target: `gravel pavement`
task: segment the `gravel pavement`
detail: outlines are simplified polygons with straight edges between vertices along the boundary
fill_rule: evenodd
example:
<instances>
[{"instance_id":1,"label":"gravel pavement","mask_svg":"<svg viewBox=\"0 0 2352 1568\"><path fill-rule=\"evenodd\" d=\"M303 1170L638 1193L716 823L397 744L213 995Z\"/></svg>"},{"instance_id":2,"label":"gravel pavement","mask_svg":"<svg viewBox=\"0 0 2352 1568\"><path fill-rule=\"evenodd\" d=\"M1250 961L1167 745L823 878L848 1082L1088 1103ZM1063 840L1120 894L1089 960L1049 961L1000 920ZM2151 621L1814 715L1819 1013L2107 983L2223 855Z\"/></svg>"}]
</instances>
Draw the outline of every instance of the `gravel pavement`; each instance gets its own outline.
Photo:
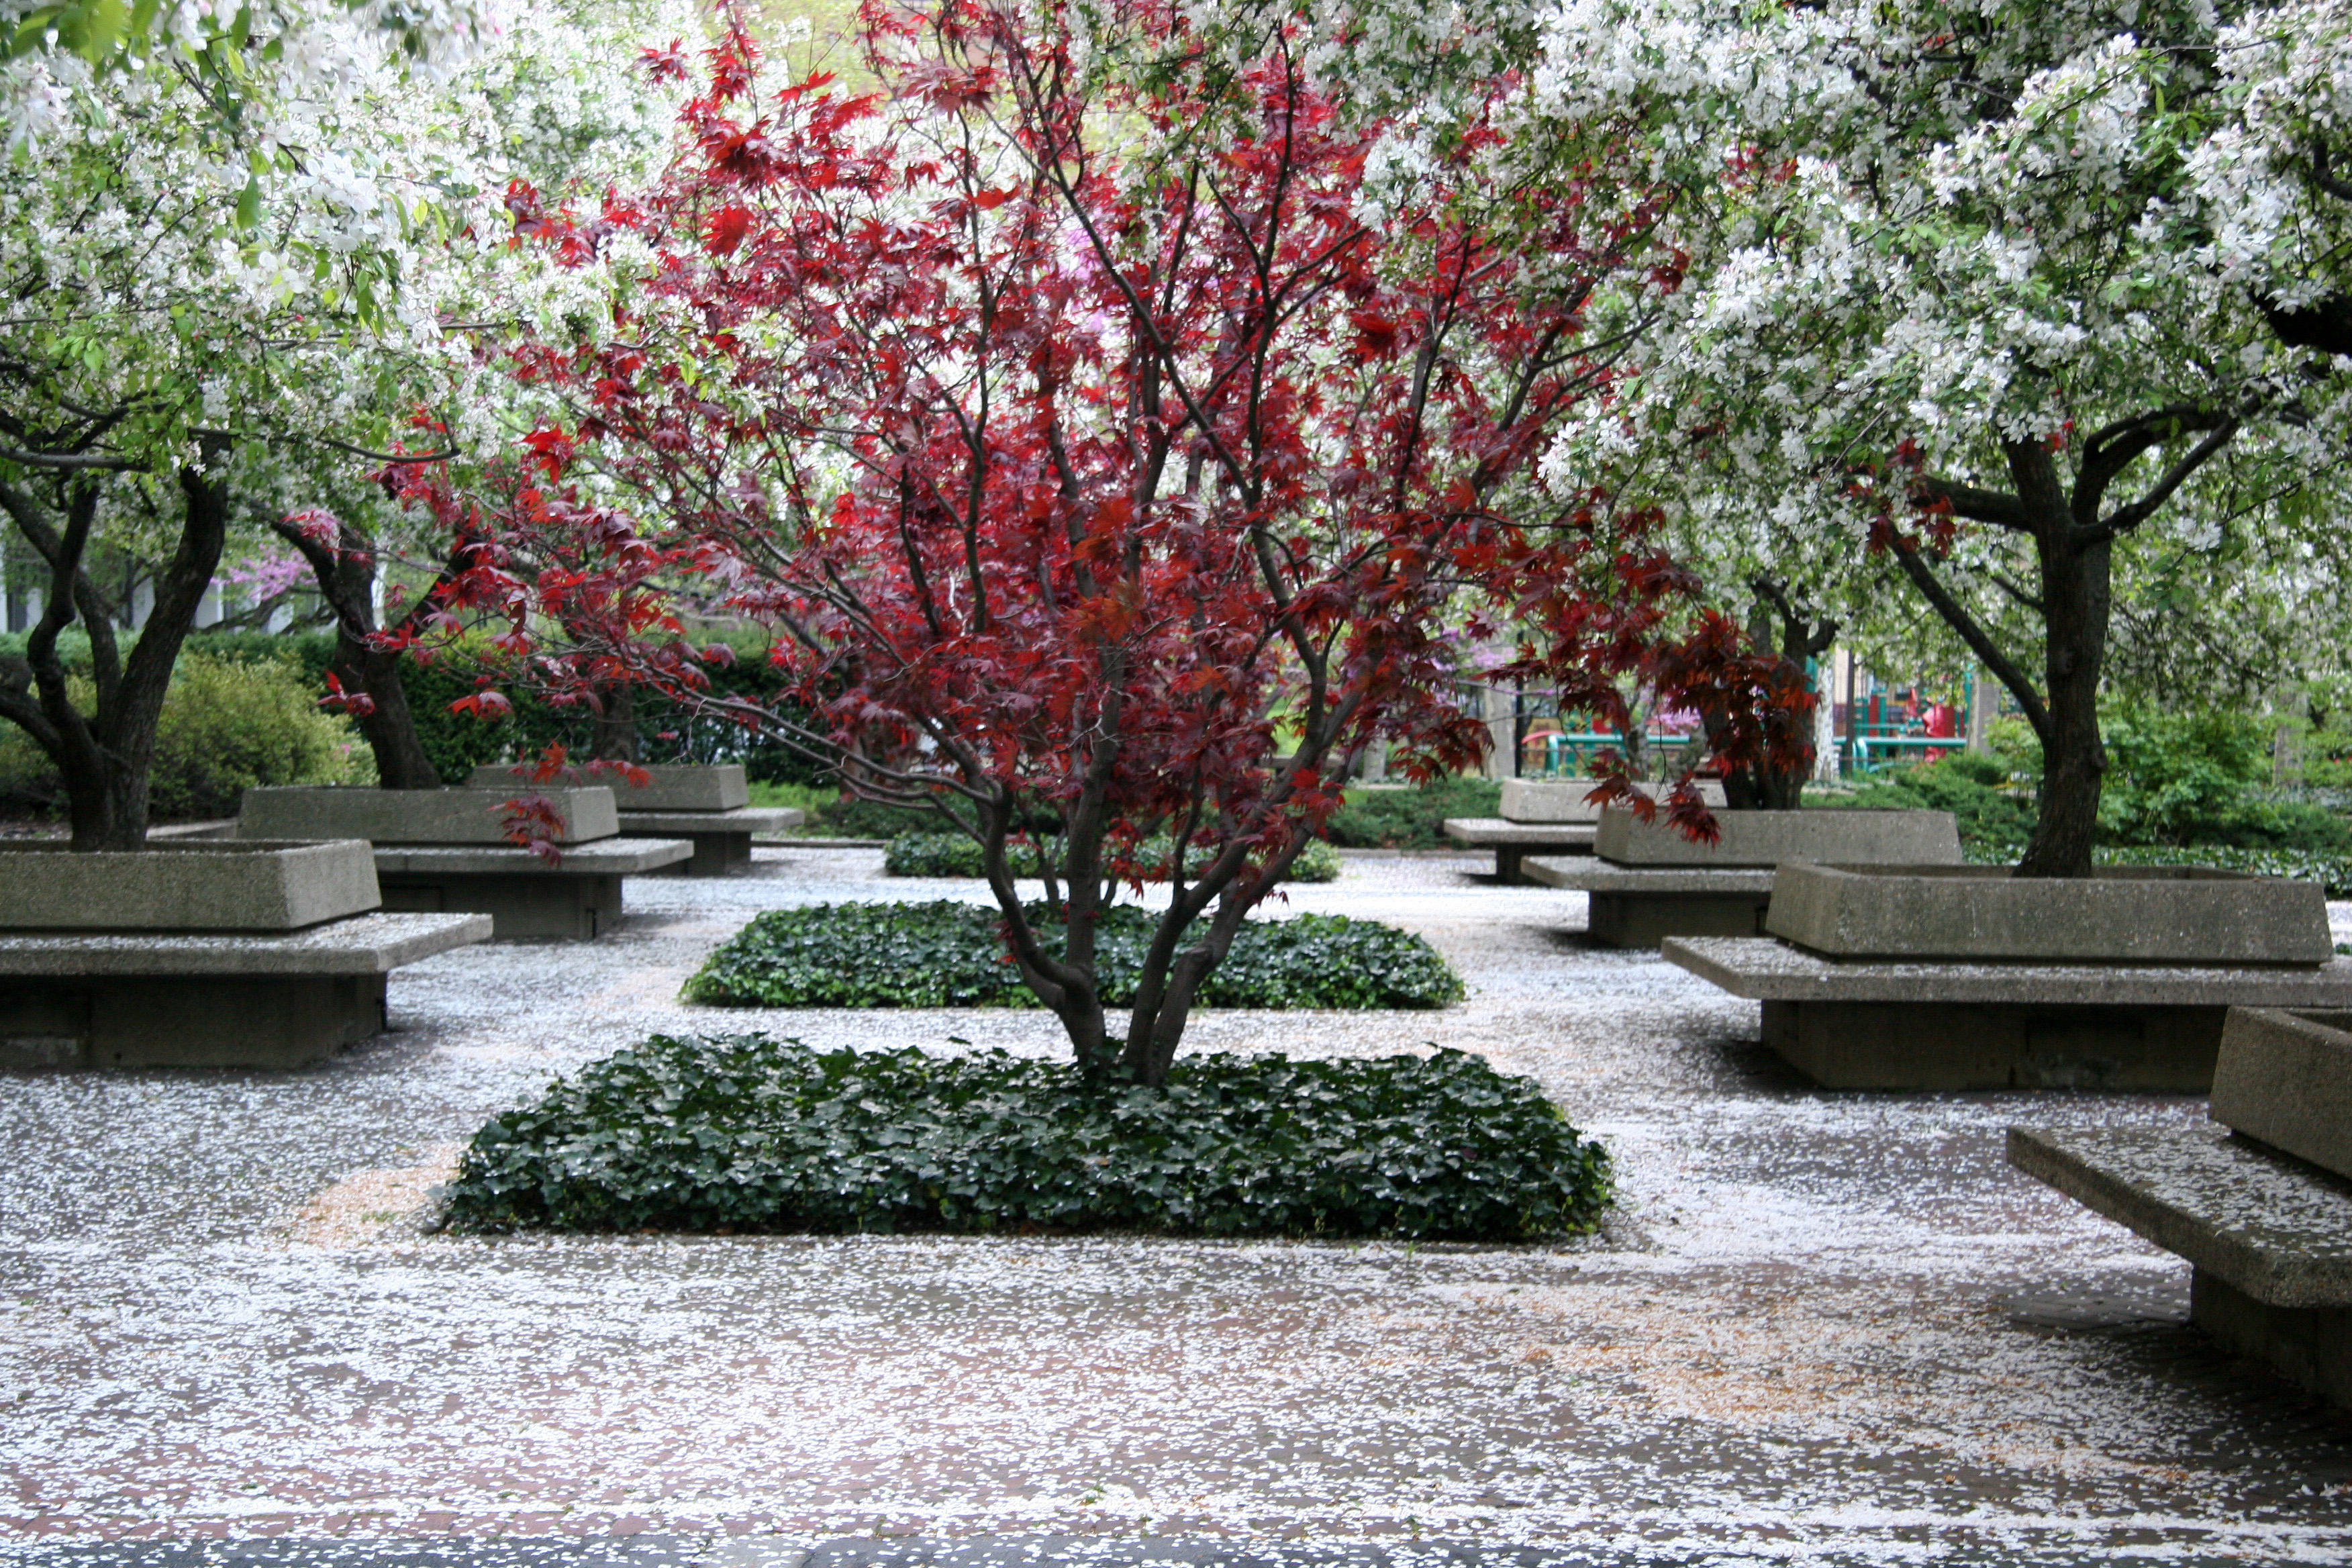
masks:
<instances>
[{"instance_id":1,"label":"gravel pavement","mask_svg":"<svg viewBox=\"0 0 2352 1568\"><path fill-rule=\"evenodd\" d=\"M1360 1055L1455 1046L1535 1078L1615 1156L1622 1202L1602 1235L1563 1247L1502 1248L1130 1240L745 1237L455 1238L419 1234L417 1211L476 1125L564 1071L652 1031L769 1029L815 1044L1059 1050L1050 1016L1016 1011L797 1012L687 1008L676 993L706 952L759 910L835 899L974 897L975 884L883 879L877 850L764 847L748 878L631 880L629 928L593 945L495 944L443 955L394 976L394 1033L308 1072L0 1076L0 1563L671 1563L770 1568L834 1537L1251 1544L1280 1562L2352 1563L2352 1422L2213 1350L2187 1326L2187 1268L2005 1166L2006 1124L2168 1123L2201 1117L2200 1100L2088 1095L1885 1096L1811 1091L1755 1045L1758 1011L1647 955L1588 949L1581 894L1493 885L1484 856L1350 856L1339 883L1294 889L1287 907L1376 917L1427 935L1465 973L1469 1000L1440 1014L1202 1014L1188 1047Z\"/></svg>"}]
</instances>

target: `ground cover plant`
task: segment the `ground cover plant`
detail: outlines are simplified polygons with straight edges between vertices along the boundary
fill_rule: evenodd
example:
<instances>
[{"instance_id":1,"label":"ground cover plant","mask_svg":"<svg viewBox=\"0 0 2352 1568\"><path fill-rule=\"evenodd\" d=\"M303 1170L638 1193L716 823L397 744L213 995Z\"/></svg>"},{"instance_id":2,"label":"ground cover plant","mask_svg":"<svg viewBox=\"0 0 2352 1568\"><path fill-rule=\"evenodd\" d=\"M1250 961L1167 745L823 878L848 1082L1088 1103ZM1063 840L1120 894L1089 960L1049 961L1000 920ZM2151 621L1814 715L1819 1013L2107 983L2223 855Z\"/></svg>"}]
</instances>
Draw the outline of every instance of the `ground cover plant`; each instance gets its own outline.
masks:
<instances>
[{"instance_id":1,"label":"ground cover plant","mask_svg":"<svg viewBox=\"0 0 2352 1568\"><path fill-rule=\"evenodd\" d=\"M1451 817L1493 817L1499 812L1500 784L1472 775L1452 775L1405 788L1349 788L1343 805L1332 816L1328 828L1330 843L1347 847L1433 848L1452 847L1443 833L1443 822Z\"/></svg>"},{"instance_id":2,"label":"ground cover plant","mask_svg":"<svg viewBox=\"0 0 2352 1568\"><path fill-rule=\"evenodd\" d=\"M1179 1060L1160 1088L1087 1080L1076 1065L990 1053L939 1059L916 1051L828 1051L755 1035L690 1039L658 1036L559 1080L536 1104L497 1117L475 1136L446 1194L446 1223L457 1231L680 1229L782 1232L1113 1230L1187 1234L1525 1241L1590 1230L1611 1195L1607 1153L1571 1127L1530 1079L1505 1076L1465 1052L1331 1061L1216 1054Z\"/></svg>"},{"instance_id":3,"label":"ground cover plant","mask_svg":"<svg viewBox=\"0 0 2352 1568\"><path fill-rule=\"evenodd\" d=\"M892 876L975 878L985 875L983 847L967 836L951 833L902 833L891 838L885 849L885 872ZM1337 880L1342 866L1339 856L1329 844L1318 840L1304 846L1284 879L1292 882L1320 883ZM1131 857L1145 882L1166 881L1173 849L1172 841L1163 836L1143 839ZM1050 839L1036 843L1014 842L1007 846L1006 856L1016 875L1039 876L1053 862L1056 847Z\"/></svg>"},{"instance_id":4,"label":"ground cover plant","mask_svg":"<svg viewBox=\"0 0 2352 1568\"><path fill-rule=\"evenodd\" d=\"M718 949L685 987L687 999L704 1004L769 1006L1030 1006L1037 1003L1005 952L1002 916L993 907L943 901L823 904L766 912ZM1304 914L1286 920L1245 921L1200 996L1204 1005L1255 1008L1433 1008L1461 998L1460 977L1423 939L1377 922L1337 915ZM1156 913L1124 904L1108 907L1096 921L1095 949L1106 1001L1117 1006L1141 982L1143 961L1159 922ZM1039 905L1030 916L1048 942L1059 945L1064 934Z\"/></svg>"}]
</instances>

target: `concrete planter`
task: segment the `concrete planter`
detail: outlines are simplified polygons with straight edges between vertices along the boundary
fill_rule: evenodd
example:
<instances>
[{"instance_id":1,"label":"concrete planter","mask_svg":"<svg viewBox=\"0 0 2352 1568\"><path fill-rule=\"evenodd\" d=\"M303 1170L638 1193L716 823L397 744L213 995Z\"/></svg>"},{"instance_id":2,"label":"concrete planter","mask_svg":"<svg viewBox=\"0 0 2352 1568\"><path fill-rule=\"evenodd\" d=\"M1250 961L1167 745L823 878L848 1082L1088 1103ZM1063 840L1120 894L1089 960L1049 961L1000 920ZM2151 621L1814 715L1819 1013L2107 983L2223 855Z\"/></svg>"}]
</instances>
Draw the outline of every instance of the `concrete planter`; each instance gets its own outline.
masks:
<instances>
[{"instance_id":1,"label":"concrete planter","mask_svg":"<svg viewBox=\"0 0 2352 1568\"><path fill-rule=\"evenodd\" d=\"M18 931L289 931L373 910L382 902L373 863L365 842L345 840L310 843L203 840L159 844L131 853L72 854L58 843L0 845L0 926Z\"/></svg>"},{"instance_id":2,"label":"concrete planter","mask_svg":"<svg viewBox=\"0 0 2352 1568\"><path fill-rule=\"evenodd\" d=\"M2214 1121L2352 1181L2352 1013L2238 1007L2230 1014L2212 1090L2211 1115Z\"/></svg>"},{"instance_id":3,"label":"concrete planter","mask_svg":"<svg viewBox=\"0 0 2352 1568\"><path fill-rule=\"evenodd\" d=\"M616 773L594 775L594 784L613 789L620 811L719 812L748 806L750 799L747 777L740 763L715 764L665 764L645 767L649 782L636 785ZM488 764L477 767L467 782L469 788L501 790L509 795L525 786L506 764Z\"/></svg>"},{"instance_id":4,"label":"concrete planter","mask_svg":"<svg viewBox=\"0 0 2352 1568\"><path fill-rule=\"evenodd\" d=\"M281 1069L299 1066L376 1034L385 1026L386 976L393 968L490 934L481 917L381 915L377 867L366 843L349 839L321 843L187 840L121 854L76 855L52 845L8 845L0 854L0 1066L44 1068L215 1067Z\"/></svg>"},{"instance_id":5,"label":"concrete planter","mask_svg":"<svg viewBox=\"0 0 2352 1568\"><path fill-rule=\"evenodd\" d=\"M2001 867L1930 866L1786 865L1776 873L1766 931L1827 957L2213 965L2324 964L2334 955L2324 896L2317 885L2258 878L2200 868L2116 868L2087 879L2016 879Z\"/></svg>"},{"instance_id":6,"label":"concrete planter","mask_svg":"<svg viewBox=\"0 0 2352 1568\"><path fill-rule=\"evenodd\" d=\"M1715 815L1720 838L1713 845L1690 840L1661 816L1643 824L1629 811L1614 807L1601 815L1595 852L1601 858L1627 867L1757 868L1801 862L1829 861L1843 864L1959 864L1961 857L1955 819L1948 812L1896 810L1721 811Z\"/></svg>"},{"instance_id":7,"label":"concrete planter","mask_svg":"<svg viewBox=\"0 0 2352 1568\"><path fill-rule=\"evenodd\" d=\"M751 868L754 834L780 832L802 822L804 814L795 809L750 807L748 781L740 763L656 765L643 770L651 776L644 785L634 784L616 775L600 779L613 790L619 808L618 833L625 838L684 838L693 845L692 858L655 873L705 877L740 874ZM512 782L511 770L499 764L478 767L468 781L471 786L503 789Z\"/></svg>"},{"instance_id":8,"label":"concrete planter","mask_svg":"<svg viewBox=\"0 0 2352 1568\"><path fill-rule=\"evenodd\" d=\"M621 839L613 790L604 785L531 788L520 779L510 786L404 792L329 786L247 790L237 826L240 838L309 833L370 839L384 908L394 912L489 913L499 938L590 940L615 930L624 921L622 879L690 859L695 847L682 838ZM565 820L553 864L506 840L505 803L526 792L546 796Z\"/></svg>"},{"instance_id":9,"label":"concrete planter","mask_svg":"<svg viewBox=\"0 0 2352 1568\"><path fill-rule=\"evenodd\" d=\"M1603 810L1587 798L1601 781L1590 778L1549 780L1505 780L1501 786L1499 811L1503 820L1522 823L1597 825ZM1726 803L1722 784L1706 780L1698 785L1700 796L1711 809L1721 809ZM1654 798L1660 786L1637 784L1637 788Z\"/></svg>"},{"instance_id":10,"label":"concrete planter","mask_svg":"<svg viewBox=\"0 0 2352 1568\"><path fill-rule=\"evenodd\" d=\"M405 791L345 786L287 786L249 789L244 795L236 837L248 839L361 838L374 844L504 845L505 802L530 792L548 798L565 821L565 830L555 841L566 845L610 837L619 829L613 790L603 785L537 787L511 779L502 787Z\"/></svg>"}]
</instances>

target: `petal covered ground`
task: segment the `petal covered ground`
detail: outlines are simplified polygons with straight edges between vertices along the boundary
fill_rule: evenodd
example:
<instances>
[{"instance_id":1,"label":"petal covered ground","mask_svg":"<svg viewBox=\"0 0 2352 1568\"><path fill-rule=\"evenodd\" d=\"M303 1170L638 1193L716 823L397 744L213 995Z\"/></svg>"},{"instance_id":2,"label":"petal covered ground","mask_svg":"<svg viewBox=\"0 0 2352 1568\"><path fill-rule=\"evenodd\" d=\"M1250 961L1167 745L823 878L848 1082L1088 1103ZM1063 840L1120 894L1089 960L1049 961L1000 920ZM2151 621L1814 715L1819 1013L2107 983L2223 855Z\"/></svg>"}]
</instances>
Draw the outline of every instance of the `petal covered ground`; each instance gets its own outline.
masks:
<instances>
[{"instance_id":1,"label":"petal covered ground","mask_svg":"<svg viewBox=\"0 0 2352 1568\"><path fill-rule=\"evenodd\" d=\"M973 896L974 885L882 879L878 851L766 847L746 879L632 880L630 928L593 945L498 944L442 956L394 978L395 1033L307 1073L0 1077L0 1557L202 1536L775 1538L914 1534L1517 1542L1785 1559L2352 1562L2352 1423L2215 1352L2186 1325L2186 1268L2006 1167L2008 1122L2157 1124L2201 1117L2201 1100L2117 1096L1867 1096L1811 1092L1753 1045L1757 1012L1655 959L1587 948L1580 894L1494 886L1467 857L1352 855L1339 883L1291 889L1288 906L1387 919L1431 938L1465 973L1470 1000L1442 1014L1204 1014L1191 1047L1364 1054L1452 1045L1534 1077L1614 1152L1622 1202L1603 1235L1564 1247L1508 1249L1115 1239L674 1237L464 1239L418 1235L415 1214L475 1125L568 1068L652 1031L767 1029L813 1043L1057 1050L1052 1019L1032 1012L784 1013L687 1008L675 996L703 954L760 909L845 898Z\"/></svg>"}]
</instances>

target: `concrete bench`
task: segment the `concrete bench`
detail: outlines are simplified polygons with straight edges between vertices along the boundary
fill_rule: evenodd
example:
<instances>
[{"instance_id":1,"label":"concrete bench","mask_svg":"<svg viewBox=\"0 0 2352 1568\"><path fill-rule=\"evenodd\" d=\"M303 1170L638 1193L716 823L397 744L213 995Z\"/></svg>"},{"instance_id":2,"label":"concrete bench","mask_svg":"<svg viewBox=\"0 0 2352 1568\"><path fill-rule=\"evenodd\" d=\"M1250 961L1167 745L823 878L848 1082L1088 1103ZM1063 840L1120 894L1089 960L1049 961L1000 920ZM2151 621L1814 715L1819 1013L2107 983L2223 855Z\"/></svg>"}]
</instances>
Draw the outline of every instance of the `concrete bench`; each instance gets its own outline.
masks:
<instances>
[{"instance_id":1,"label":"concrete bench","mask_svg":"<svg viewBox=\"0 0 2352 1568\"><path fill-rule=\"evenodd\" d=\"M489 915L498 939L592 940L619 928L625 919L623 879L690 861L695 847L689 840L611 837L563 847L552 864L526 849L512 847L381 845L374 849L374 863L385 910L407 911L468 910Z\"/></svg>"},{"instance_id":2,"label":"concrete bench","mask_svg":"<svg viewBox=\"0 0 2352 1568\"><path fill-rule=\"evenodd\" d=\"M334 786L289 786L247 789L241 803L239 837L350 837L369 840L384 909L407 912L476 911L492 915L498 939L590 940L617 929L624 919L623 879L690 860L695 846L683 838L620 838L613 792L604 786L551 785L533 788L509 775L502 785L404 792ZM540 794L552 805L563 824L552 861L508 842L505 802L521 794Z\"/></svg>"},{"instance_id":3,"label":"concrete bench","mask_svg":"<svg viewBox=\"0 0 2352 1568\"><path fill-rule=\"evenodd\" d=\"M2168 1093L2201 1093L2210 1087L2227 1009L2233 1005L2352 1007L2352 959L2312 968L1827 958L1770 938L1668 938L1661 956L1732 994L1763 1003L1762 1042L1823 1088L1969 1091L2019 1089L2080 1089Z\"/></svg>"},{"instance_id":4,"label":"concrete bench","mask_svg":"<svg viewBox=\"0 0 2352 1568\"><path fill-rule=\"evenodd\" d=\"M373 1036L385 1026L385 979L393 969L490 937L488 915L365 913L289 931L212 933L0 932L0 1066L57 1068L230 1067L277 1069L295 1068Z\"/></svg>"},{"instance_id":5,"label":"concrete bench","mask_svg":"<svg viewBox=\"0 0 2352 1568\"><path fill-rule=\"evenodd\" d=\"M1539 780L1512 779L1501 783L1497 817L1445 819L1442 829L1447 837L1467 847L1496 849L1497 879L1506 882L1527 882L1525 861L1528 856L1576 856L1594 851L1603 808L1588 798L1600 781L1590 777ZM1701 799L1713 809L1725 805L1721 784L1706 780L1697 786ZM1654 792L1656 786L1644 784L1634 787Z\"/></svg>"},{"instance_id":6,"label":"concrete bench","mask_svg":"<svg viewBox=\"0 0 2352 1568\"><path fill-rule=\"evenodd\" d=\"M794 807L751 807L746 770L739 763L656 764L635 769L642 783L617 773L596 773L595 782L612 789L617 807L617 833L625 838L686 838L693 847L690 859L660 867L659 873L701 877L734 875L750 868L753 835L778 833L800 825L805 814ZM478 765L467 782L470 788L515 792L533 787L519 779L511 764Z\"/></svg>"},{"instance_id":7,"label":"concrete bench","mask_svg":"<svg viewBox=\"0 0 2352 1568\"><path fill-rule=\"evenodd\" d=\"M1942 1090L2078 1088L2188 1093L2209 1089L2227 1008L2232 1006L2352 1007L2352 963L2334 957L2325 902L2317 886L2191 868L2119 868L2081 879L2014 879L2006 868L1786 865L1777 869L1765 938L1688 938L1663 943L1664 957L1730 992L1763 1003L1763 1042L1825 1088Z\"/></svg>"},{"instance_id":8,"label":"concrete bench","mask_svg":"<svg viewBox=\"0 0 2352 1568\"><path fill-rule=\"evenodd\" d=\"M1594 941L1618 948L1653 948L1672 936L1696 935L1753 936L1762 932L1775 874L1769 869L1657 869L1626 867L1596 858L1529 858L1521 862L1528 880L1588 895L1588 932Z\"/></svg>"},{"instance_id":9,"label":"concrete bench","mask_svg":"<svg viewBox=\"0 0 2352 1568\"><path fill-rule=\"evenodd\" d=\"M1466 847L1495 849L1496 878L1503 882L1524 882L1525 858L1535 855L1559 856L1591 852L1597 829L1591 826L1515 822L1501 818L1448 818L1443 822L1443 831L1449 839Z\"/></svg>"},{"instance_id":10,"label":"concrete bench","mask_svg":"<svg viewBox=\"0 0 2352 1568\"><path fill-rule=\"evenodd\" d=\"M2308 1390L2339 1405L2352 1405L2352 1036L2342 1013L2247 1008L2231 1012L2215 1068L2212 1123L2185 1128L2010 1129L2011 1163L2191 1263L2191 1320L2236 1353L2265 1361Z\"/></svg>"},{"instance_id":11,"label":"concrete bench","mask_svg":"<svg viewBox=\"0 0 2352 1568\"><path fill-rule=\"evenodd\" d=\"M1958 863L1961 858L1955 821L1949 813L1920 811L1716 811L1717 840L1692 840L1662 819L1643 824L1629 811L1612 807L1601 815L1591 860L1532 859L1522 863L1529 879L1589 894L1588 932L1594 942L1622 948L1654 947L1675 936L1756 936L1764 933L1778 865L1832 859L1846 863Z\"/></svg>"},{"instance_id":12,"label":"concrete bench","mask_svg":"<svg viewBox=\"0 0 2352 1568\"><path fill-rule=\"evenodd\" d=\"M180 839L125 851L78 854L53 841L0 845L0 1067L296 1067L373 1035L384 1026L385 977L392 969L491 934L486 916L384 914L368 845L360 841L294 842Z\"/></svg>"},{"instance_id":13,"label":"concrete bench","mask_svg":"<svg viewBox=\"0 0 2352 1568\"><path fill-rule=\"evenodd\" d=\"M684 839L692 846L690 858L663 867L656 874L710 877L740 874L751 866L753 835L779 833L799 826L806 815L797 808L745 806L718 811L644 811L625 809L619 812L619 834L625 839Z\"/></svg>"}]
</instances>

